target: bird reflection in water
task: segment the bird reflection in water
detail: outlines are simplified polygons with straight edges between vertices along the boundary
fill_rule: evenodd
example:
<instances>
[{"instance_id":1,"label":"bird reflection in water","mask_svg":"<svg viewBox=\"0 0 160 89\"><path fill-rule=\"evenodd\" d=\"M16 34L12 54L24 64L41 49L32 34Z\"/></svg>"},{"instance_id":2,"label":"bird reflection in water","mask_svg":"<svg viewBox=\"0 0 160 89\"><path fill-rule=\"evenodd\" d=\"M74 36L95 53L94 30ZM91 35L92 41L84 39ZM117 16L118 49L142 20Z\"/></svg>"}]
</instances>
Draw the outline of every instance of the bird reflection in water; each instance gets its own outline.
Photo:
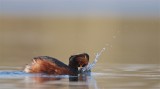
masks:
<instances>
[{"instance_id":1,"label":"bird reflection in water","mask_svg":"<svg viewBox=\"0 0 160 89\"><path fill-rule=\"evenodd\" d=\"M82 81L87 81L87 78L90 77L91 77L91 72L90 71L88 72L82 73L75 75L77 76L67 75L54 75L40 74L34 74L30 76L26 76L26 80L29 81L27 80L32 81L35 83L43 83L51 81L58 81L59 80L69 78L67 79L71 82Z\"/></svg>"},{"instance_id":2,"label":"bird reflection in water","mask_svg":"<svg viewBox=\"0 0 160 89\"><path fill-rule=\"evenodd\" d=\"M95 85L97 86L96 82L92 76L89 76L92 74L88 73L83 73L85 74L79 74L76 76L60 75L61 76L47 75L42 75L44 74L40 75L39 74L37 75L29 76L25 78L26 86L25 86L26 88L35 89L39 89L54 88L54 87L57 88L62 88L62 86L65 87L63 86L67 87L63 89L75 89L75 86L78 89L83 89L81 88L88 89L89 89L90 85L94 85L92 87L96 86ZM92 89L96 89L98 88L94 88Z\"/></svg>"}]
</instances>

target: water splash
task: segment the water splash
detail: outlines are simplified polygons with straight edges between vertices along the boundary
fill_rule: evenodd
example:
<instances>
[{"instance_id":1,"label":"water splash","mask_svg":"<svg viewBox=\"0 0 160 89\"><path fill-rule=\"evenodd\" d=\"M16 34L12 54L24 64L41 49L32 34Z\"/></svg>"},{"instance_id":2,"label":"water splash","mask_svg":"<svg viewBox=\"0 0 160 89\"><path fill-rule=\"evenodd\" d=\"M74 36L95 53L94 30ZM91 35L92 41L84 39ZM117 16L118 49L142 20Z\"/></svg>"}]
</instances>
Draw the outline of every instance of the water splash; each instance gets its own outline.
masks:
<instances>
[{"instance_id":1,"label":"water splash","mask_svg":"<svg viewBox=\"0 0 160 89\"><path fill-rule=\"evenodd\" d=\"M89 64L86 66L80 69L80 71L81 73L91 71L91 70L95 65L99 59L100 55L104 52L106 48L103 48L102 50L95 55L95 57L94 61L90 64Z\"/></svg>"}]
</instances>

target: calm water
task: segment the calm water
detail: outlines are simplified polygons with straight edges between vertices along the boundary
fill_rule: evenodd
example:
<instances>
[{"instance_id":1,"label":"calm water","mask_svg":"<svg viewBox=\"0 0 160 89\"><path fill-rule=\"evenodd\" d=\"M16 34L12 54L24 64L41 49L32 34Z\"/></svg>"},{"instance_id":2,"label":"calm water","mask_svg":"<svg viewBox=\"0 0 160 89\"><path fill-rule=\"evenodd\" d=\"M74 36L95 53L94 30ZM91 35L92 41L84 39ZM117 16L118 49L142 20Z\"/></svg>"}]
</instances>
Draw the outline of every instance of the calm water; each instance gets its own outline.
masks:
<instances>
[{"instance_id":1,"label":"calm water","mask_svg":"<svg viewBox=\"0 0 160 89\"><path fill-rule=\"evenodd\" d=\"M61 89L109 89L160 89L160 65L156 64L106 64L97 64L93 71L90 75L80 75L77 77L73 77L75 76L70 77L66 75L62 76L56 76L37 74L27 74L22 71L20 71L21 67L11 67L1 66L0 69L0 89L54 89L52 88ZM72 81L75 80L78 79L78 81Z\"/></svg>"}]
</instances>

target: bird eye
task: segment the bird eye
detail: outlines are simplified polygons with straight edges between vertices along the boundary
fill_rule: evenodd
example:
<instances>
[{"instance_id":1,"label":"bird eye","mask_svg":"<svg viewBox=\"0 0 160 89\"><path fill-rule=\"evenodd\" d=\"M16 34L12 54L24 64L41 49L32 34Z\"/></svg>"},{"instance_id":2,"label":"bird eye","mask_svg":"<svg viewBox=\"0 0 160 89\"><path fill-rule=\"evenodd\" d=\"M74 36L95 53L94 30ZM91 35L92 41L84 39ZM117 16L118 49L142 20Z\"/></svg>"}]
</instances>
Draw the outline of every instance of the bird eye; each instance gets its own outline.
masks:
<instances>
[{"instance_id":1,"label":"bird eye","mask_svg":"<svg viewBox=\"0 0 160 89\"><path fill-rule=\"evenodd\" d=\"M83 65L81 66L84 67L87 65L85 64Z\"/></svg>"}]
</instances>

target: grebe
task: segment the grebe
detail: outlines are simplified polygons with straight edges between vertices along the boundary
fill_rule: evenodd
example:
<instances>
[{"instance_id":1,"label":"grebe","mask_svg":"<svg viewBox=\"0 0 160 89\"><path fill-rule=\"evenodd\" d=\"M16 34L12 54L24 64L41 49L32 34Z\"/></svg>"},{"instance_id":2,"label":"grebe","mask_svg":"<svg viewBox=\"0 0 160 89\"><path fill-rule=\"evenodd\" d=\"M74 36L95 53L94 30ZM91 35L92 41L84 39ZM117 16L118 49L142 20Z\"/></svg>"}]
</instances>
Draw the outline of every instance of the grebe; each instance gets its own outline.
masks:
<instances>
[{"instance_id":1,"label":"grebe","mask_svg":"<svg viewBox=\"0 0 160 89\"><path fill-rule=\"evenodd\" d=\"M79 67L86 67L84 66L88 65L89 59L89 55L86 53L81 53L83 54L71 55L71 57L69 59L69 65L67 65L55 58L47 56L42 56L34 57L31 63L32 64L27 64L24 69L25 72L30 73L43 73L48 74L63 75L77 75L79 73L78 70Z\"/></svg>"}]
</instances>

